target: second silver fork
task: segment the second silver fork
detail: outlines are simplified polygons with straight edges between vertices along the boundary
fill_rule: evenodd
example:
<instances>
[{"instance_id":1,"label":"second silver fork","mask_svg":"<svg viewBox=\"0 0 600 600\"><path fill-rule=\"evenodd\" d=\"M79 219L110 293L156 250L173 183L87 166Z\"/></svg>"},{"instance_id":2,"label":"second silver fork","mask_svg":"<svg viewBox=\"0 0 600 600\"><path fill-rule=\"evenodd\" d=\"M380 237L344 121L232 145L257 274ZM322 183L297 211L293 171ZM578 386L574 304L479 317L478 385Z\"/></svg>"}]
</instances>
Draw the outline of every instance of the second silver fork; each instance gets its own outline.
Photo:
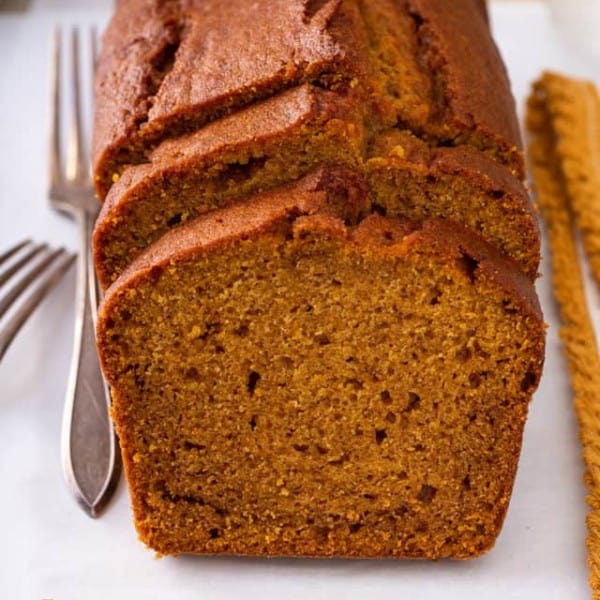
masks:
<instances>
[{"instance_id":1,"label":"second silver fork","mask_svg":"<svg viewBox=\"0 0 600 600\"><path fill-rule=\"evenodd\" d=\"M50 141L50 180L49 195L53 208L75 219L80 233L80 246L77 264L76 319L73 354L63 418L62 448L63 468L67 483L81 506L92 517L97 517L114 492L121 470L120 455L110 416L110 395L100 369L95 340L96 313L99 291L94 271L91 244L92 230L100 206L95 197L89 162L88 153L84 151L81 103L82 95L79 34L75 28L70 34L70 75L67 79L71 86L70 133L65 164L61 158L61 31L57 29L54 36L52 68L52 121ZM90 59L92 74L96 59L96 36L93 30L90 34Z\"/></svg>"}]
</instances>

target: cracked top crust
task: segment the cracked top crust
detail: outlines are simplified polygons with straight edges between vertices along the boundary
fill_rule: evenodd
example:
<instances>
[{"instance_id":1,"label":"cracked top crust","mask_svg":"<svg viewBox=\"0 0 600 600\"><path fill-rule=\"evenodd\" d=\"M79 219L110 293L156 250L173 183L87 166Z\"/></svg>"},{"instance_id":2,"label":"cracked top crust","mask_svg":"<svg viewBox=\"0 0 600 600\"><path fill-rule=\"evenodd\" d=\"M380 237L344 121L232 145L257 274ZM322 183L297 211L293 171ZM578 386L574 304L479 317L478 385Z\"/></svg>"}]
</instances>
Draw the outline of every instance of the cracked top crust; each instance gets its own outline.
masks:
<instances>
[{"instance_id":1,"label":"cracked top crust","mask_svg":"<svg viewBox=\"0 0 600 600\"><path fill-rule=\"evenodd\" d=\"M320 81L326 87L334 87L338 81L353 77L357 72L353 35L357 28L348 23L348 17L340 8L341 0L331 0L324 2L289 0L224 1L218 0L130 0L120 2L105 36L103 55L99 65L96 89L98 111L96 115L94 150L96 161L102 161L106 153L117 148L131 152L131 147L142 139L152 141L196 128L205 122L230 110L304 81Z\"/></svg>"},{"instance_id":2,"label":"cracked top crust","mask_svg":"<svg viewBox=\"0 0 600 600\"><path fill-rule=\"evenodd\" d=\"M435 145L471 145L509 165L515 174L522 175L521 143L508 78L490 35L481 0L455 0L450 11L443 0L382 0L376 3L359 0L144 0L121 0L107 31L97 75L94 149L97 189L101 199L128 164L145 163L149 151L162 141L198 129L208 121L307 81L341 93L351 87L363 94L367 125L376 133L388 127L405 126Z\"/></svg>"}]
</instances>

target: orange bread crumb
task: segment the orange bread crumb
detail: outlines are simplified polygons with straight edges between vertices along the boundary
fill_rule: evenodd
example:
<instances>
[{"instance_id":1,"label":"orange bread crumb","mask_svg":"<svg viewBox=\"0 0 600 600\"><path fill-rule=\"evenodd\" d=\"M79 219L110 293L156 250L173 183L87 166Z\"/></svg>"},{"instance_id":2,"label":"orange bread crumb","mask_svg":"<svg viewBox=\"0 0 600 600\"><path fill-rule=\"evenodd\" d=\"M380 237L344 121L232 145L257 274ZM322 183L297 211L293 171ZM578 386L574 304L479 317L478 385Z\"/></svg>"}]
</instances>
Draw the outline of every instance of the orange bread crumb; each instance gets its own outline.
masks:
<instances>
[{"instance_id":1,"label":"orange bread crumb","mask_svg":"<svg viewBox=\"0 0 600 600\"><path fill-rule=\"evenodd\" d=\"M131 490L137 529L142 540L162 554L217 553L314 556L463 558L475 556L492 547L503 521L513 484L529 400L539 380L544 352L544 326L531 282L485 242L456 225L432 221L419 228L407 222L374 215L354 226L361 199L333 204L325 189L307 193L289 189L209 214L167 234L128 268L109 290L99 316L98 339L104 370L113 391L115 420Z\"/></svg>"}]
</instances>

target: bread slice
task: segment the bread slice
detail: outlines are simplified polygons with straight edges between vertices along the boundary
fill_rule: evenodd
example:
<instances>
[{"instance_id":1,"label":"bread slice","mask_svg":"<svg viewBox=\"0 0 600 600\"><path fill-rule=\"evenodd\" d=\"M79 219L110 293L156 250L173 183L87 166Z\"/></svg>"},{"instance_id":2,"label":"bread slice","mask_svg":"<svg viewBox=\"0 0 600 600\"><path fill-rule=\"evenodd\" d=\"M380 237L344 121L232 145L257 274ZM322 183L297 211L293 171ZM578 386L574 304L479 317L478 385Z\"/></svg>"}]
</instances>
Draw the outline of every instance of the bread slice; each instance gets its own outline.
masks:
<instances>
[{"instance_id":1,"label":"bread slice","mask_svg":"<svg viewBox=\"0 0 600 600\"><path fill-rule=\"evenodd\" d=\"M534 280L537 275L540 259L540 235L537 215L525 187L507 168L470 146L432 148L408 132L395 129L372 140L368 158L364 165L364 171L374 208L381 214L404 217L417 222L433 218L454 220L472 229L518 263L527 275Z\"/></svg>"},{"instance_id":2,"label":"bread slice","mask_svg":"<svg viewBox=\"0 0 600 600\"><path fill-rule=\"evenodd\" d=\"M512 489L529 401L539 379L544 355L544 326L532 283L518 268L476 235L452 222L430 221L421 226L375 214L356 224L367 200L360 195L340 198L338 186L317 188L275 192L208 214L168 233L141 255L109 289L99 312L98 343L103 369L113 391L113 415L119 435L139 538L163 555L179 553L367 557L473 557L491 548L502 525Z\"/></svg>"},{"instance_id":3,"label":"bread slice","mask_svg":"<svg viewBox=\"0 0 600 600\"><path fill-rule=\"evenodd\" d=\"M107 287L137 254L173 226L246 195L297 179L318 166L344 165L359 170L366 145L361 107L355 94L342 95L304 84L212 123L190 135L165 142L152 152L149 163L128 168L110 191L98 219L94 234L96 266L100 280ZM359 176L349 175L348 184Z\"/></svg>"}]
</instances>

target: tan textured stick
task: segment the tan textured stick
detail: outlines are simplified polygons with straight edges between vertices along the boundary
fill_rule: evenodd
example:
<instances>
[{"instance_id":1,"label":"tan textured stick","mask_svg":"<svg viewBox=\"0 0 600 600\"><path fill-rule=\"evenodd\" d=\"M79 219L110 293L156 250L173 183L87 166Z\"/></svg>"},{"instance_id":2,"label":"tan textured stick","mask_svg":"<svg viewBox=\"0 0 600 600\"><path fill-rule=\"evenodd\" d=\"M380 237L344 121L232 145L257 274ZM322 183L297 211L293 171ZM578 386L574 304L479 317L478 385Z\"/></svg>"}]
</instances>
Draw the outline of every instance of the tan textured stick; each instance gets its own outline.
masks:
<instances>
[{"instance_id":1,"label":"tan textured stick","mask_svg":"<svg viewBox=\"0 0 600 600\"><path fill-rule=\"evenodd\" d=\"M589 493L587 500L590 507L587 522L589 532L587 542L590 585L595 599L600 597L600 368L595 336L586 301L584 283L577 250L572 203L583 204L585 197L572 198L571 192L580 193L582 188L572 183L569 187L563 168L573 177L573 162L581 159L582 148L589 147L589 142L576 144L574 137L570 134L558 140L557 131L566 132L567 123L576 121L577 117L568 114L566 102L561 104L556 98L552 98L556 119L549 109L552 94L563 94L558 85L547 86L548 75L536 83L528 104L527 127L530 135L529 154L537 196L547 224L553 263L553 282L555 295L559 305L562 322L560 334L563 341L574 393L574 403L579 423L584 459L587 470L585 480Z\"/></svg>"},{"instance_id":2,"label":"tan textured stick","mask_svg":"<svg viewBox=\"0 0 600 600\"><path fill-rule=\"evenodd\" d=\"M582 233L585 250L595 279L600 283L600 98L594 84L587 81L573 79L554 73L544 73L541 82L545 93L547 111L557 143L557 153L560 158L560 169L563 177L568 199L578 227Z\"/></svg>"}]
</instances>

